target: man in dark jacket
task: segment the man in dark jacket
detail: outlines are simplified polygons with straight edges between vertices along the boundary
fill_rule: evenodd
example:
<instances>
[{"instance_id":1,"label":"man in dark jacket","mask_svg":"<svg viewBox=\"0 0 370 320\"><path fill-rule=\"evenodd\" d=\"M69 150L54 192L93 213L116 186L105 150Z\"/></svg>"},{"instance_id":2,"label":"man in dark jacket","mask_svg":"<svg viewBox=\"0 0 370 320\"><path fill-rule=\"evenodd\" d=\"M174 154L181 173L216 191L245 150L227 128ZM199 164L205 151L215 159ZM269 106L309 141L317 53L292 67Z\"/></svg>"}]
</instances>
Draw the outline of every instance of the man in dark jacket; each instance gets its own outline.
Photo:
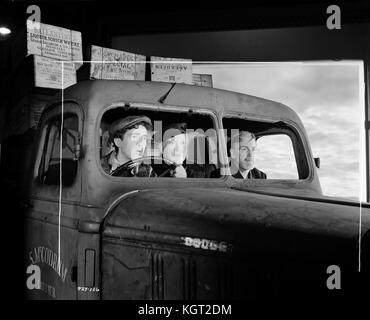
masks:
<instances>
[{"instance_id":1,"label":"man in dark jacket","mask_svg":"<svg viewBox=\"0 0 370 320\"><path fill-rule=\"evenodd\" d=\"M164 127L163 146L163 155L164 163L161 165L157 165L155 169L158 175L159 176L164 177L187 178L187 174L186 170L184 166L184 162L186 157L186 135L187 123L172 123Z\"/></svg>"},{"instance_id":2,"label":"man in dark jacket","mask_svg":"<svg viewBox=\"0 0 370 320\"><path fill-rule=\"evenodd\" d=\"M228 147L230 152L231 162L231 173L234 178L241 179L266 179L267 177L265 173L261 171L254 167L254 159L256 147L256 138L254 134L250 132L246 131L240 131L232 136L229 142Z\"/></svg>"},{"instance_id":3,"label":"man in dark jacket","mask_svg":"<svg viewBox=\"0 0 370 320\"><path fill-rule=\"evenodd\" d=\"M159 176L165 177L186 178L210 178L212 172L216 169L215 165L211 164L186 163L188 147L191 137L186 133L187 127L187 123L171 123L165 127L163 150L163 157L165 160L161 166L156 166L155 170ZM167 158L173 165L166 163Z\"/></svg>"}]
</instances>

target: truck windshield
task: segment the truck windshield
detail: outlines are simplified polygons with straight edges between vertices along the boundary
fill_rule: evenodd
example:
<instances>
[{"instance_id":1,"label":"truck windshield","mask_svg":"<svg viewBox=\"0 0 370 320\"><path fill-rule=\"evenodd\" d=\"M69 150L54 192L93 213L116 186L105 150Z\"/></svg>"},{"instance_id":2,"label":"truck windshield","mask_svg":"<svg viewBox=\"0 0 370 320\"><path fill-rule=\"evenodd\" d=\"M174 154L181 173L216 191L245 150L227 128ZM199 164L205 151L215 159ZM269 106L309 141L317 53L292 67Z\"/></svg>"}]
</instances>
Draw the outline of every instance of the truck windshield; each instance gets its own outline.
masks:
<instances>
[{"instance_id":1,"label":"truck windshield","mask_svg":"<svg viewBox=\"0 0 370 320\"><path fill-rule=\"evenodd\" d=\"M102 118L100 129L100 149L101 165L106 173L113 176L128 177L203 178L216 178L220 176L218 172L219 166L218 151L219 145L213 117L208 113L198 111L178 110L171 111L146 108L142 109L136 108L126 108L122 106L106 111Z\"/></svg>"}]
</instances>

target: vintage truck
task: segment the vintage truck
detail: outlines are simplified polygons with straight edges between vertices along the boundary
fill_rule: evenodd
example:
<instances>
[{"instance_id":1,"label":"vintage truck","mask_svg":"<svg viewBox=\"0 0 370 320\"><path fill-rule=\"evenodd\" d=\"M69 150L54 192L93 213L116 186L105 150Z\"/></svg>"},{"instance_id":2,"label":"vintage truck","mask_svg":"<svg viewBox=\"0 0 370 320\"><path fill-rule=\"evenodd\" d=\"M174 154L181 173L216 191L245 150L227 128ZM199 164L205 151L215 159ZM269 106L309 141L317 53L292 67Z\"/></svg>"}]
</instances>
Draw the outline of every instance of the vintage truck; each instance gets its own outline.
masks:
<instances>
[{"instance_id":1,"label":"vintage truck","mask_svg":"<svg viewBox=\"0 0 370 320\"><path fill-rule=\"evenodd\" d=\"M369 268L370 220L369 204L323 196L315 162L303 123L292 109L280 103L248 95L206 87L156 82L95 80L80 82L57 94L42 114L33 143L28 182L28 195L21 201L25 209L25 297L32 299L262 299L330 297L353 292L364 285ZM216 152L206 158L216 157L215 166L221 170L221 177L213 178L120 177L107 174L101 166L101 158L106 152L106 132L112 122L119 117L141 114L155 120L188 122L190 128L223 132L216 143ZM261 164L265 163L267 179L234 179L228 168L227 138L232 128L247 129L256 135L258 143L267 154L261 156ZM292 165L285 165L279 154L270 153L271 145L277 143L275 138L285 140L291 150ZM283 173L269 171L276 163L287 170ZM340 276L340 282L333 285L331 276ZM270 139L263 149L263 139Z\"/></svg>"}]
</instances>

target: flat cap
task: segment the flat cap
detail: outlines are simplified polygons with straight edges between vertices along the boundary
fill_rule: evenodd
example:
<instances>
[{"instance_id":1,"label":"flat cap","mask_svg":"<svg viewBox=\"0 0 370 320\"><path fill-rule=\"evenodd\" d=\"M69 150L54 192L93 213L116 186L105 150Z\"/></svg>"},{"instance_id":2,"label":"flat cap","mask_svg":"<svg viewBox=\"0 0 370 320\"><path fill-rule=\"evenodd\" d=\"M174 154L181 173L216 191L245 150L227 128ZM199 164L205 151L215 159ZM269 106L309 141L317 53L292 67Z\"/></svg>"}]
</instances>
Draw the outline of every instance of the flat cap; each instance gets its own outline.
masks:
<instances>
[{"instance_id":1,"label":"flat cap","mask_svg":"<svg viewBox=\"0 0 370 320\"><path fill-rule=\"evenodd\" d=\"M187 124L184 122L180 122L182 123L171 123L165 126L164 128L164 132L166 132L168 130L178 130L179 132L179 134L184 133L186 133L187 128Z\"/></svg>"},{"instance_id":2,"label":"flat cap","mask_svg":"<svg viewBox=\"0 0 370 320\"><path fill-rule=\"evenodd\" d=\"M152 123L150 119L146 116L127 116L129 117L122 118L117 120L111 124L109 131L109 141L111 142L113 139L113 137L117 131L119 131L123 129L131 127L141 122L147 123L148 125L152 126Z\"/></svg>"}]
</instances>

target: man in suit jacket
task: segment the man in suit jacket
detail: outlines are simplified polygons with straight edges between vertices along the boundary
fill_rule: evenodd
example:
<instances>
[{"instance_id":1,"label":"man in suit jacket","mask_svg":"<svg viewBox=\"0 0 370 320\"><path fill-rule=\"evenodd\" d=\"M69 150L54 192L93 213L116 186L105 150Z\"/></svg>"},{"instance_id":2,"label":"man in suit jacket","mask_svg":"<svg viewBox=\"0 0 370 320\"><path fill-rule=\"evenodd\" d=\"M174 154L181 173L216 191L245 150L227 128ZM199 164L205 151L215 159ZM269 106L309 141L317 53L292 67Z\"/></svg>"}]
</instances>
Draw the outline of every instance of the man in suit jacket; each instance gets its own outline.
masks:
<instances>
[{"instance_id":1,"label":"man in suit jacket","mask_svg":"<svg viewBox=\"0 0 370 320\"><path fill-rule=\"evenodd\" d=\"M246 131L241 131L233 135L232 135L228 144L228 149L230 153L231 161L231 173L234 178L241 179L266 179L267 177L265 173L261 171L254 167L254 159L256 147L256 138L254 134L250 132Z\"/></svg>"}]
</instances>

